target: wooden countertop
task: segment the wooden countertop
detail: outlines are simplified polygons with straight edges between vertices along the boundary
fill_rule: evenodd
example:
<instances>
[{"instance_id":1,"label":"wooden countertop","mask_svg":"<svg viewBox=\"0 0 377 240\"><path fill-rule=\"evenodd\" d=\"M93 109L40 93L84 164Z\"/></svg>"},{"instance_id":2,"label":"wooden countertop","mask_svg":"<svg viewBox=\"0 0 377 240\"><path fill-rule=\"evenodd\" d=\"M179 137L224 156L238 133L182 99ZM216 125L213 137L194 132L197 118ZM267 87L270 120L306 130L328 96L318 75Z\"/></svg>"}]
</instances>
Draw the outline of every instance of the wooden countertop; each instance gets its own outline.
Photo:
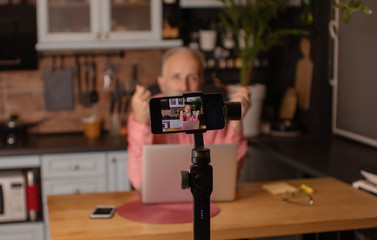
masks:
<instances>
[{"instance_id":1,"label":"wooden countertop","mask_svg":"<svg viewBox=\"0 0 377 240\"><path fill-rule=\"evenodd\" d=\"M377 200L375 196L353 188L349 185L334 178L313 178L311 179L298 179L285 181L297 187L303 182L317 191L313 196L314 204L309 206L301 206L282 201L281 196L274 196L261 188L262 183L249 183L241 184L237 189L237 198L234 202L219 202L220 213L211 219L211 233L212 239L234 239L264 237L297 234L346 230L377 227ZM124 218L116 213L112 219L90 219L89 215L96 204L113 204L120 206L124 203L140 199L137 191L125 192L53 196L48 196L48 207L49 211L51 240L85 240L108 239L112 240L119 239L162 239L167 240L172 239L192 239L192 223L174 224L149 224L132 221Z\"/></svg>"}]
</instances>

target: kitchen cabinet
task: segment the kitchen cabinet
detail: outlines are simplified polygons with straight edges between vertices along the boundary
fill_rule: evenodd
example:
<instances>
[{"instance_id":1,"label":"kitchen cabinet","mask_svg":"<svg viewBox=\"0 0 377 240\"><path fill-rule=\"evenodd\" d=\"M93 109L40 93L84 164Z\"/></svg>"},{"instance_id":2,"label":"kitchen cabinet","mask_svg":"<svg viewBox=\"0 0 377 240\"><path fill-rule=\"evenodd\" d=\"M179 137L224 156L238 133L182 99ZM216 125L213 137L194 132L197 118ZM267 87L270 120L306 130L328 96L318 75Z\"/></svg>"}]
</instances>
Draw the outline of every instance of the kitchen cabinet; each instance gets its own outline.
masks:
<instances>
[{"instance_id":1,"label":"kitchen cabinet","mask_svg":"<svg viewBox=\"0 0 377 240\"><path fill-rule=\"evenodd\" d=\"M106 170L105 153L101 152L94 153L76 153L54 154L41 155L42 169L41 167L43 196L43 203L46 203L46 199L48 195L67 194L74 194L94 192L101 192L106 191Z\"/></svg>"},{"instance_id":2,"label":"kitchen cabinet","mask_svg":"<svg viewBox=\"0 0 377 240\"><path fill-rule=\"evenodd\" d=\"M90 177L105 176L105 153L101 152L96 152L94 153L75 153L53 154L45 154L41 156L42 166L42 178L46 180L53 179L67 178L71 179L77 177L81 178L86 177Z\"/></svg>"},{"instance_id":3,"label":"kitchen cabinet","mask_svg":"<svg viewBox=\"0 0 377 240\"><path fill-rule=\"evenodd\" d=\"M32 223L14 223L1 224L0 227L0 240L43 240L43 223L41 222L36 222Z\"/></svg>"},{"instance_id":4,"label":"kitchen cabinet","mask_svg":"<svg viewBox=\"0 0 377 240\"><path fill-rule=\"evenodd\" d=\"M127 141L123 138L115 138L111 136L105 136L97 141L93 142L88 140L82 134L78 135L75 134L71 135L66 135L30 136L30 140L28 145L15 148L2 148L0 151L0 171L21 169L22 170L29 169L38 170L40 178L40 187L41 205L43 216L35 222L0 222L0 240L6 239L19 240L28 239L49 240L49 227L47 205L47 195L53 195L74 194L113 191L126 191L130 189L130 185L126 173L126 169L128 154L126 150L127 146Z\"/></svg>"},{"instance_id":5,"label":"kitchen cabinet","mask_svg":"<svg viewBox=\"0 0 377 240\"><path fill-rule=\"evenodd\" d=\"M114 191L127 191L131 190L131 185L128 178L126 173L127 169L127 163L128 155L126 151L110 151L112 152L107 152L106 156L107 164L107 191L113 192Z\"/></svg>"},{"instance_id":6,"label":"kitchen cabinet","mask_svg":"<svg viewBox=\"0 0 377 240\"><path fill-rule=\"evenodd\" d=\"M166 128L179 128L180 126L180 121L179 119L177 120L162 120L163 127L164 126L166 126Z\"/></svg>"},{"instance_id":7,"label":"kitchen cabinet","mask_svg":"<svg viewBox=\"0 0 377 240\"><path fill-rule=\"evenodd\" d=\"M38 41L36 48L41 51L48 50L86 50L109 49L132 48L170 47L181 45L181 40L162 40L161 34L162 22L162 5L161 0L137 0L133 1L125 0L58 0L37 0L37 11Z\"/></svg>"},{"instance_id":8,"label":"kitchen cabinet","mask_svg":"<svg viewBox=\"0 0 377 240\"><path fill-rule=\"evenodd\" d=\"M41 157L42 193L42 199L44 211L45 226L45 239L49 239L49 235L47 203L47 196L51 195L72 194L89 193L111 191L127 191L131 189L129 181L126 174L127 156L127 152L125 151L112 151L72 153L42 154Z\"/></svg>"},{"instance_id":9,"label":"kitchen cabinet","mask_svg":"<svg viewBox=\"0 0 377 240\"><path fill-rule=\"evenodd\" d=\"M45 154L41 155L42 194L42 200L45 223L45 238L49 240L49 233L47 203L47 196L52 195L71 194L75 194L97 192L102 192L106 191L106 163L105 158L106 154L103 152L95 152L93 153L75 153L53 154Z\"/></svg>"}]
</instances>

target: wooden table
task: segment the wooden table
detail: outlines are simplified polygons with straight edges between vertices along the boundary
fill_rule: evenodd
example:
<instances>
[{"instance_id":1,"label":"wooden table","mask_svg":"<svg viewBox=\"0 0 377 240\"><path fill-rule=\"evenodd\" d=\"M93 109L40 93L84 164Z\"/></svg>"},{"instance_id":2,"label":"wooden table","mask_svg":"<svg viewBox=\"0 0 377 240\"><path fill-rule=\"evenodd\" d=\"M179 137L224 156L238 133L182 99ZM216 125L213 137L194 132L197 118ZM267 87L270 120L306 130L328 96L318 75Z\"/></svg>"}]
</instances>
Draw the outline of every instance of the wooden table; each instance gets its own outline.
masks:
<instances>
[{"instance_id":1,"label":"wooden table","mask_svg":"<svg viewBox=\"0 0 377 240\"><path fill-rule=\"evenodd\" d=\"M286 180L286 182L296 186L304 183L314 188L316 192L313 196L314 204L307 206L300 206L282 201L281 196L273 195L261 188L262 183L252 183L242 184L237 188L237 201L217 203L221 209L219 214L211 218L211 239L234 239L264 237L297 234L346 230L377 227L377 198L370 194L353 188L349 185L334 178L317 178L315 179L306 179ZM162 239L166 240L187 239L192 239L192 223L174 224L148 224L136 222L126 219L117 214L111 219L90 219L89 215L96 204L113 204L120 206L126 202L140 199L138 191L126 192L71 195L52 196L48 197L48 203L51 239L56 240L137 239Z\"/></svg>"}]
</instances>

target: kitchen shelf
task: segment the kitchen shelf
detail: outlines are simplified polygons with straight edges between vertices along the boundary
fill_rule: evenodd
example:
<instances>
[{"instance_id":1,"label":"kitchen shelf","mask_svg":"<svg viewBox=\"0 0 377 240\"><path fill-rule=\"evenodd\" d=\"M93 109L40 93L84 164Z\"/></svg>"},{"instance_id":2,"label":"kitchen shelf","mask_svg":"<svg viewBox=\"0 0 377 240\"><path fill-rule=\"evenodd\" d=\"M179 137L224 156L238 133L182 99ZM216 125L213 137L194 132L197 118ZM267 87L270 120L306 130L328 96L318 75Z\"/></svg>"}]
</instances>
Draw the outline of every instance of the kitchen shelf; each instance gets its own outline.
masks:
<instances>
[{"instance_id":1,"label":"kitchen shelf","mask_svg":"<svg viewBox=\"0 0 377 240\"><path fill-rule=\"evenodd\" d=\"M138 40L130 41L132 40L126 41L109 41L87 42L56 42L36 43L36 51L49 51L72 50L107 50L130 49L144 49L161 48L165 48L178 47L183 45L183 41L180 39L171 39L167 40Z\"/></svg>"}]
</instances>

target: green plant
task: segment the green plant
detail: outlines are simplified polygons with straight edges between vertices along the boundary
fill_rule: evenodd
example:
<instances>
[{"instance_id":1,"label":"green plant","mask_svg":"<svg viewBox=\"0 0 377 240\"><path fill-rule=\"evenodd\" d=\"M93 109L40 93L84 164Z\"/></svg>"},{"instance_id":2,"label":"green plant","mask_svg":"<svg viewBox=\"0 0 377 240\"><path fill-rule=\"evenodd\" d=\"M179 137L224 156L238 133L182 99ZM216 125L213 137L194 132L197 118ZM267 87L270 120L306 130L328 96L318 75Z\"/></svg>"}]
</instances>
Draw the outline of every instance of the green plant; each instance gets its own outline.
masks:
<instances>
[{"instance_id":1,"label":"green plant","mask_svg":"<svg viewBox=\"0 0 377 240\"><path fill-rule=\"evenodd\" d=\"M202 99L200 98L198 98L191 102L192 109L195 110L200 110L203 103Z\"/></svg>"},{"instance_id":2,"label":"green plant","mask_svg":"<svg viewBox=\"0 0 377 240\"><path fill-rule=\"evenodd\" d=\"M366 14L372 14L372 10L367 7L364 2L364 0L357 1L351 0L347 0L335 4L334 3L333 8L339 8L342 14L342 21L346 23L349 22L350 19L352 14L359 11L363 12Z\"/></svg>"},{"instance_id":3,"label":"green plant","mask_svg":"<svg viewBox=\"0 0 377 240\"><path fill-rule=\"evenodd\" d=\"M223 3L222 11L220 15L220 27L226 31L230 31L232 34L237 45L237 52L242 61L242 66L240 72L240 81L241 85L248 85L251 79L254 61L260 51L267 51L273 46L282 42L283 37L294 34L306 35L309 34L305 31L294 29L272 29L271 25L271 21L277 17L280 12L284 11L288 4L288 0L217 0ZM241 41L243 46L243 47L238 46Z\"/></svg>"}]
</instances>

